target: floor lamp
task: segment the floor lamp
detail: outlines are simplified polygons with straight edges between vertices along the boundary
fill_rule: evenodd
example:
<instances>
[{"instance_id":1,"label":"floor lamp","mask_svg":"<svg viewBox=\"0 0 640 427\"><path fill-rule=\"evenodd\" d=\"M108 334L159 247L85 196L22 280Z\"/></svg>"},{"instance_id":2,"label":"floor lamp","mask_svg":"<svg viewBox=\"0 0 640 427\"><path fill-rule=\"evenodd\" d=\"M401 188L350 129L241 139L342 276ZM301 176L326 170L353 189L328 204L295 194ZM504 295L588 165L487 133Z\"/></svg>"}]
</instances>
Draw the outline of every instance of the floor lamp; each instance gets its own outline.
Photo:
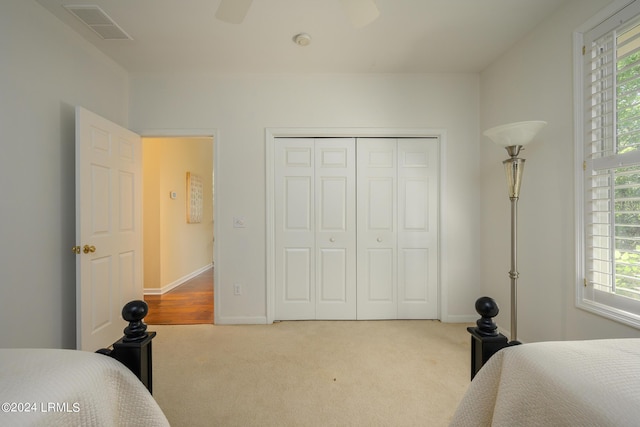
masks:
<instances>
[{"instance_id":1,"label":"floor lamp","mask_svg":"<svg viewBox=\"0 0 640 427\"><path fill-rule=\"evenodd\" d=\"M509 198L511 202L511 267L509 274L511 285L511 341L517 341L517 280L519 276L517 269L517 207L525 160L518 157L522 148L531 142L537 133L547 124L543 121L524 121L499 126L486 130L483 134L491 139L496 144L506 149L510 157L503 162L505 169Z\"/></svg>"}]
</instances>

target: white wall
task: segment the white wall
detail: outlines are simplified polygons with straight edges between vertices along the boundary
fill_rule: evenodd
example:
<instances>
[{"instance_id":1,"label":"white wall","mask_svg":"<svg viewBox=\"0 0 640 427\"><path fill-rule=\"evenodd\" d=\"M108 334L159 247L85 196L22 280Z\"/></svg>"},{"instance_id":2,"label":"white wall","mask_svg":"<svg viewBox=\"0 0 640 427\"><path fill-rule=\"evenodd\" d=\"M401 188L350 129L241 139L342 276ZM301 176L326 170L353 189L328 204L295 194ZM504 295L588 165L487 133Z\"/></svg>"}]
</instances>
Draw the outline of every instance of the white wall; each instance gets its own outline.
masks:
<instances>
[{"instance_id":1,"label":"white wall","mask_svg":"<svg viewBox=\"0 0 640 427\"><path fill-rule=\"evenodd\" d=\"M567 4L502 57L481 73L480 122L483 130L496 125L523 120L546 120L548 125L521 156L527 159L519 205L519 273L518 338L523 341L606 338L640 336L640 331L599 317L575 308L575 247L573 96L572 32L611 1L605 0L577 0ZM482 188L481 278L483 291L497 300L501 310L497 320L501 327L508 331L510 322L509 293L509 203L501 161L509 156L483 136L480 144Z\"/></svg>"},{"instance_id":2,"label":"white wall","mask_svg":"<svg viewBox=\"0 0 640 427\"><path fill-rule=\"evenodd\" d=\"M218 129L216 183L216 250L218 254L216 261L218 295L216 317L220 322L264 319L266 315L265 190L265 128L302 128L378 127L387 128L444 128L447 133L445 176L446 190L442 196L442 205L446 211L445 226L441 235L445 249L442 274L448 297L443 312L448 320L469 320L477 317L473 309L475 300L479 295L479 197L478 186L479 128L478 124L479 84L477 75L193 75L132 75L131 128L139 132L161 129ZM245 217L247 228L233 229L233 216ZM243 296L233 296L232 286L235 282L243 285Z\"/></svg>"},{"instance_id":3,"label":"white wall","mask_svg":"<svg viewBox=\"0 0 640 427\"><path fill-rule=\"evenodd\" d=\"M0 4L0 119L2 153L0 157L0 181L4 189L0 207L0 325L0 347L52 347L75 348L75 255L70 252L75 243L74 135L75 131L74 106L81 105L122 125L127 125L128 111L128 75L32 0L3 0Z\"/></svg>"}]
</instances>

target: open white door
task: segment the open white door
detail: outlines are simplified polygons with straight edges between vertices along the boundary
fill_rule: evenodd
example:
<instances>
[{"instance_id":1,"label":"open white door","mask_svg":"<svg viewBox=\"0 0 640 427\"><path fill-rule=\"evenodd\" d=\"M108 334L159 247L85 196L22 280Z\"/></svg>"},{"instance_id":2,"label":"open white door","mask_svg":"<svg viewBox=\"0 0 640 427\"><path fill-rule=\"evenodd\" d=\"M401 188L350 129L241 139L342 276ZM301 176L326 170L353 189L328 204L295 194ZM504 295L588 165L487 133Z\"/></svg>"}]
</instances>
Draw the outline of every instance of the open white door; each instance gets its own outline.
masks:
<instances>
[{"instance_id":1,"label":"open white door","mask_svg":"<svg viewBox=\"0 0 640 427\"><path fill-rule=\"evenodd\" d=\"M121 316L122 307L128 301L143 298L142 261L142 149L140 136L78 106L76 112L76 246L76 275L77 349L91 351L109 346L122 337L126 323Z\"/></svg>"}]
</instances>

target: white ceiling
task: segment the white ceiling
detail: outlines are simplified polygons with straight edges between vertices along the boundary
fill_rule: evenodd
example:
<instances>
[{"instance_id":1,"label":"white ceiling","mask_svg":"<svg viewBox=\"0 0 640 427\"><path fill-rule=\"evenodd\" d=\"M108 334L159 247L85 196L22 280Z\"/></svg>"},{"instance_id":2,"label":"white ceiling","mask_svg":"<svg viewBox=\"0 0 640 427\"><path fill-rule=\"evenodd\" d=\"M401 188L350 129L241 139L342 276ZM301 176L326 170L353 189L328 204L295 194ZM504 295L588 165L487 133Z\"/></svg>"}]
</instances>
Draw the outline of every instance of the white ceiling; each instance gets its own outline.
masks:
<instances>
[{"instance_id":1,"label":"white ceiling","mask_svg":"<svg viewBox=\"0 0 640 427\"><path fill-rule=\"evenodd\" d=\"M36 0L131 73L192 71L218 73L384 73L479 72L535 27L546 17L569 0L376 0L380 13L379 19L364 28L356 29L350 25L338 0L254 0L244 22L238 25L221 22L214 17L219 0ZM63 8L62 4L93 4L99 6L135 40L104 41ZM291 38L299 32L309 33L312 38L311 45L304 47L294 44Z\"/></svg>"}]
</instances>

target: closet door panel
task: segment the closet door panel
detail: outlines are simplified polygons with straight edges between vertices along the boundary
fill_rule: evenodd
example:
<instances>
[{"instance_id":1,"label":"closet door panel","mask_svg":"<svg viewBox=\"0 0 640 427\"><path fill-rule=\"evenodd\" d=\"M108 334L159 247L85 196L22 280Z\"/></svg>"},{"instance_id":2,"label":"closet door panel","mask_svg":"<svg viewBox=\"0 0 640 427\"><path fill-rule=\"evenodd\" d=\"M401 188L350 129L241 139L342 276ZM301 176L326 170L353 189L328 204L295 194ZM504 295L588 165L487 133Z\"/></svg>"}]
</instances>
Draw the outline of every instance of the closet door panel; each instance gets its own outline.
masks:
<instances>
[{"instance_id":1,"label":"closet door panel","mask_svg":"<svg viewBox=\"0 0 640 427\"><path fill-rule=\"evenodd\" d=\"M438 272L437 268L438 228L438 147L437 139L407 139L398 141L398 218L398 252L399 262L398 279L398 318L409 319L438 319Z\"/></svg>"},{"instance_id":2,"label":"closet door panel","mask_svg":"<svg viewBox=\"0 0 640 427\"><path fill-rule=\"evenodd\" d=\"M368 275L365 279L368 284L368 293L366 296L368 303L372 304L375 310L375 304L382 304L393 303L394 297L393 289L389 284L395 282L394 277L394 252L392 248L372 249L371 248L366 251L367 257L367 261L368 267L366 271Z\"/></svg>"},{"instance_id":3,"label":"closet door panel","mask_svg":"<svg viewBox=\"0 0 640 427\"><path fill-rule=\"evenodd\" d=\"M400 261L401 267L400 269L399 286L401 290L401 296L400 300L406 303L411 302L416 302L421 303L429 300L429 295L428 281L429 277L429 265L428 267L429 256L428 249L402 249L400 252Z\"/></svg>"},{"instance_id":4,"label":"closet door panel","mask_svg":"<svg viewBox=\"0 0 640 427\"><path fill-rule=\"evenodd\" d=\"M366 192L365 196L367 213L367 229L373 231L384 233L394 233L395 211L394 205L389 202L395 199L395 177L380 177L370 176L365 184L360 186L360 191Z\"/></svg>"},{"instance_id":5,"label":"closet door panel","mask_svg":"<svg viewBox=\"0 0 640 427\"><path fill-rule=\"evenodd\" d=\"M347 267L348 259L346 250L342 249L321 249L318 258L319 263L318 272L319 293L318 298L319 304L343 304L347 302L348 286L348 265Z\"/></svg>"},{"instance_id":6,"label":"closet door panel","mask_svg":"<svg viewBox=\"0 0 640 427\"><path fill-rule=\"evenodd\" d=\"M315 139L315 173L316 215L315 239L316 261L316 319L356 319L356 264L355 167L355 139L351 138Z\"/></svg>"},{"instance_id":7,"label":"closet door panel","mask_svg":"<svg viewBox=\"0 0 640 427\"><path fill-rule=\"evenodd\" d=\"M357 142L357 206L358 226L357 239L358 243L357 268L357 296L358 302L357 313L358 319L392 319L397 317L397 262L396 229L397 218L396 139L360 138Z\"/></svg>"},{"instance_id":8,"label":"closet door panel","mask_svg":"<svg viewBox=\"0 0 640 427\"><path fill-rule=\"evenodd\" d=\"M276 320L296 320L315 319L316 290L315 285L315 246L314 225L315 221L314 154L313 141L305 139L277 139L274 154L276 164L275 171L274 195L275 199L275 308Z\"/></svg>"},{"instance_id":9,"label":"closet door panel","mask_svg":"<svg viewBox=\"0 0 640 427\"><path fill-rule=\"evenodd\" d=\"M283 286L284 291L283 300L289 303L295 302L308 303L313 299L309 291L312 289L311 276L313 255L308 248L285 248L283 256L285 276Z\"/></svg>"}]
</instances>

